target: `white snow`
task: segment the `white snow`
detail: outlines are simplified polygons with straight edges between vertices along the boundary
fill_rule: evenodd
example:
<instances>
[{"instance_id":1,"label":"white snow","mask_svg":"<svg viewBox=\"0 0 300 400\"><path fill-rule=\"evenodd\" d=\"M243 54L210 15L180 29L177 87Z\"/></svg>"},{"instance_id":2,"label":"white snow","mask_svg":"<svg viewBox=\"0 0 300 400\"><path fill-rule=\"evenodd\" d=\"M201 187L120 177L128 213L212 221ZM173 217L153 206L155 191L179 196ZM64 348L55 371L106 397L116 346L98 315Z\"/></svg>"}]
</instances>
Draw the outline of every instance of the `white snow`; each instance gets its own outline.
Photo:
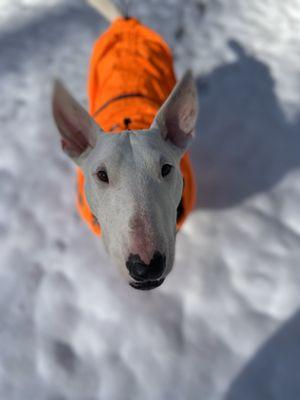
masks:
<instances>
[{"instance_id":1,"label":"white snow","mask_svg":"<svg viewBox=\"0 0 300 400\"><path fill-rule=\"evenodd\" d=\"M77 215L75 208L75 181L74 166L61 152L50 110L50 99L53 77L60 76L80 101L86 104L86 72L93 41L105 27L105 22L81 1L1 0L0 5L0 85L1 89L0 206L0 399L11 400L183 400L300 400L300 266L300 73L300 0L273 1L213 0L208 1L154 0L133 1L132 12L164 36L173 48L178 75L192 65L199 86L200 108L198 136L191 150L198 181L198 205L178 236L175 267L163 286L148 293L131 290L105 253L101 241L94 237Z\"/></svg>"}]
</instances>

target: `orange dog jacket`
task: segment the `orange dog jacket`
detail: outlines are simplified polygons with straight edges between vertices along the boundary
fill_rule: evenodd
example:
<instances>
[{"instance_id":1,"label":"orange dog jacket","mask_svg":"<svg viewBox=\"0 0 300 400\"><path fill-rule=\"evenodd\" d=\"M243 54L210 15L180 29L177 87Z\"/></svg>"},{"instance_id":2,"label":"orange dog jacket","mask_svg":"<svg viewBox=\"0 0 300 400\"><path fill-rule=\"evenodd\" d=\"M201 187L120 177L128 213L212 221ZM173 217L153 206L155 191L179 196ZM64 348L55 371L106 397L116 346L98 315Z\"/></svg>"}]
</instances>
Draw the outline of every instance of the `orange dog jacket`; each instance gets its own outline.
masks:
<instances>
[{"instance_id":1,"label":"orange dog jacket","mask_svg":"<svg viewBox=\"0 0 300 400\"><path fill-rule=\"evenodd\" d=\"M124 130L132 130L149 129L153 120L159 109L170 93L176 83L173 66L171 51L163 39L156 33L143 25L134 18L119 18L112 23L109 28L95 43L91 58L88 84L89 106L90 113L105 132L114 134ZM179 229L194 206L195 200L195 181L189 156L186 152L181 160L180 168L184 181L183 193L177 220L177 229ZM77 207L80 214L95 234L100 235L101 229L98 222L91 212L85 196L84 187L84 175L78 167L77 174L77 182L78 188Z\"/></svg>"}]
</instances>

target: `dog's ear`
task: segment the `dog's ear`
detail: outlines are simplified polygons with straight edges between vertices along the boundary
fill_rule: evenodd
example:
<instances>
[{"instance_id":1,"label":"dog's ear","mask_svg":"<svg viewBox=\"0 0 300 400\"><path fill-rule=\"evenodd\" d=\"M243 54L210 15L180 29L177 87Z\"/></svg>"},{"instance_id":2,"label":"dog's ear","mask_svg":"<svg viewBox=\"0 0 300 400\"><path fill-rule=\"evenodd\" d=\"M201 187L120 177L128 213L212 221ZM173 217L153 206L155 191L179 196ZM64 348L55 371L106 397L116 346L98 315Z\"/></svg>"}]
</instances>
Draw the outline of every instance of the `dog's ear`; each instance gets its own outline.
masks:
<instances>
[{"instance_id":1,"label":"dog's ear","mask_svg":"<svg viewBox=\"0 0 300 400\"><path fill-rule=\"evenodd\" d=\"M167 99L161 107L150 128L157 128L165 140L169 141L183 151L185 151L190 141L194 136L195 127L197 118L198 108L197 92L195 82L193 77L191 71L187 71L183 77L174 88Z\"/></svg>"},{"instance_id":2,"label":"dog's ear","mask_svg":"<svg viewBox=\"0 0 300 400\"><path fill-rule=\"evenodd\" d=\"M84 155L85 156L95 147L97 139L101 133L99 127L88 113L72 96L63 85L60 81L55 81L52 103L53 114L56 124L61 136L61 142L63 151L77 163L80 164L80 157Z\"/></svg>"}]
</instances>

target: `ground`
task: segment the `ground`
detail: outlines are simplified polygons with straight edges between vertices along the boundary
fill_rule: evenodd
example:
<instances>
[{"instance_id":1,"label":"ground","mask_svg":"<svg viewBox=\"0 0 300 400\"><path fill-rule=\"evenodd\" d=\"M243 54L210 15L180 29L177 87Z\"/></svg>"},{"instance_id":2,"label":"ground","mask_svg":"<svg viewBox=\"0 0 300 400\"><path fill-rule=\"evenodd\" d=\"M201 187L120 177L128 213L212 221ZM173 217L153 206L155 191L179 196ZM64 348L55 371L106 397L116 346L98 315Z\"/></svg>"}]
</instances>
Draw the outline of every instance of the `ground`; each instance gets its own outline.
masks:
<instances>
[{"instance_id":1,"label":"ground","mask_svg":"<svg viewBox=\"0 0 300 400\"><path fill-rule=\"evenodd\" d=\"M50 109L50 99L54 77L60 77L83 104L87 104L86 77L89 56L94 40L106 27L105 21L80 0L52 0L1 0L0 5L0 83L1 91L0 206L0 398L7 400L253 400L298 400L300 391L300 267L300 72L300 1L186 0L132 0L130 8L131 13L162 34L173 49L177 75L181 76L186 68L192 68L197 80L200 102L197 136L190 154L198 177L198 205L178 235L174 269L161 288L148 292L138 292L129 287L105 253L101 241L90 233L75 211L75 172L73 164L61 152Z\"/></svg>"}]
</instances>

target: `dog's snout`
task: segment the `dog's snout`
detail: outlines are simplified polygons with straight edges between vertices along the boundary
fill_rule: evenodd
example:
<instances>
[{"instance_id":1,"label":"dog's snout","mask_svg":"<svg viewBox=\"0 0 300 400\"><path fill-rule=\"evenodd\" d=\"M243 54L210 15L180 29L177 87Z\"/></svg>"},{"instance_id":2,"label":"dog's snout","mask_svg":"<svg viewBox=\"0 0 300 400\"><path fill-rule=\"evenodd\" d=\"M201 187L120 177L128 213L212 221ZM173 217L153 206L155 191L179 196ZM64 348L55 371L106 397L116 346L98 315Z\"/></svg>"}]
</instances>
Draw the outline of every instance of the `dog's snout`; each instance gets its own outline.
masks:
<instances>
[{"instance_id":1,"label":"dog's snout","mask_svg":"<svg viewBox=\"0 0 300 400\"><path fill-rule=\"evenodd\" d=\"M141 262L133 262L130 266L130 267L129 271L131 276L133 277L137 280L145 280L148 274L148 266L145 264Z\"/></svg>"},{"instance_id":2,"label":"dog's snout","mask_svg":"<svg viewBox=\"0 0 300 400\"><path fill-rule=\"evenodd\" d=\"M154 280L160 278L163 274L165 269L166 263L166 257L160 253L161 252L156 251L153 256L149 264L148 265L143 262L138 254L130 254L128 259L126 263L127 268L131 277L137 281L149 281Z\"/></svg>"}]
</instances>

